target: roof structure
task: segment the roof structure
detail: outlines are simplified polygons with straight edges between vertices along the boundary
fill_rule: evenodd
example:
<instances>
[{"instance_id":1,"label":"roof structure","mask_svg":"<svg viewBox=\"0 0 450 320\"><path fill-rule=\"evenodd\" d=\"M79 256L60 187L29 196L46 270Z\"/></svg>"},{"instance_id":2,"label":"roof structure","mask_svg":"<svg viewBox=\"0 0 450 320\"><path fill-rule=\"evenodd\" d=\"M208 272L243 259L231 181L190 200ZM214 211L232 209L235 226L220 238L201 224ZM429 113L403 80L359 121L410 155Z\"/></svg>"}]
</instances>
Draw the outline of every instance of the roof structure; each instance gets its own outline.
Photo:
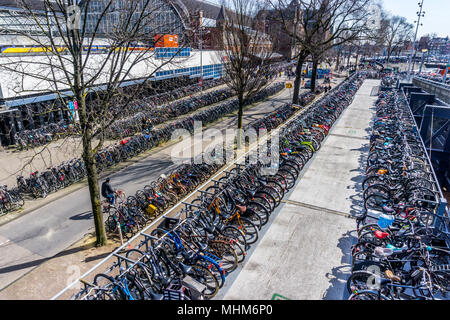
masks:
<instances>
[{"instance_id":1,"label":"roof structure","mask_svg":"<svg viewBox=\"0 0 450 320\"><path fill-rule=\"evenodd\" d=\"M201 10L202 12L203 10L203 15L206 19L207 18L216 20L218 16L221 9L222 8L218 5L209 2L197 0L182 0L182 2L186 7L191 14Z\"/></svg>"},{"instance_id":2,"label":"roof structure","mask_svg":"<svg viewBox=\"0 0 450 320\"><path fill-rule=\"evenodd\" d=\"M21 4L22 0L0 0L0 7L5 7L15 9L19 9L23 6ZM31 9L36 10L44 10L45 6L44 5L44 1L40 0L25 0L28 5L29 5Z\"/></svg>"}]
</instances>

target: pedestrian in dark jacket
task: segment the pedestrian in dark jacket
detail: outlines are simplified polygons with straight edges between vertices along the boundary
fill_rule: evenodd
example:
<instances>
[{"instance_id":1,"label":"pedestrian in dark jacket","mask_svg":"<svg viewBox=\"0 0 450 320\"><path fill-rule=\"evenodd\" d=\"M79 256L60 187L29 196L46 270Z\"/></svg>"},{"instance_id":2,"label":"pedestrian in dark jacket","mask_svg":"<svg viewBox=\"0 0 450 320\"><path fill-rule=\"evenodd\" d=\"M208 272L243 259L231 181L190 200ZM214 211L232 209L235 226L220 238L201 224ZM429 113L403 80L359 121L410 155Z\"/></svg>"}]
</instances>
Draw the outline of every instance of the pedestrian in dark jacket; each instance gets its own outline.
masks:
<instances>
[{"instance_id":1,"label":"pedestrian in dark jacket","mask_svg":"<svg viewBox=\"0 0 450 320\"><path fill-rule=\"evenodd\" d=\"M110 182L110 178L107 178L103 183L101 187L102 196L108 200L112 206L115 202L115 190L111 187Z\"/></svg>"}]
</instances>

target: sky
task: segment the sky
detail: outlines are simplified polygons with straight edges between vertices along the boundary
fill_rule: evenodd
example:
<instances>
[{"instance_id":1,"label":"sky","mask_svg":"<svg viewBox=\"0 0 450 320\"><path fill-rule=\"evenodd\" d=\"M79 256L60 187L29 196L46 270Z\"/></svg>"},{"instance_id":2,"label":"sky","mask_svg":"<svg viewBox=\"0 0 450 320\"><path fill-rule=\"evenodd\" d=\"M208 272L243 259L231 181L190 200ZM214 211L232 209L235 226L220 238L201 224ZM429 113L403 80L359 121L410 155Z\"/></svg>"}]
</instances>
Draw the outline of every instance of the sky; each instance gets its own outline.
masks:
<instances>
[{"instance_id":1,"label":"sky","mask_svg":"<svg viewBox=\"0 0 450 320\"><path fill-rule=\"evenodd\" d=\"M423 35L432 33L436 33L440 37L450 36L450 0L424 0L423 7L423 11L425 11L425 15L421 20L423 26L419 26L418 34L418 38ZM404 16L410 23L414 23L417 19L416 11L417 13L419 9L418 3L422 0L380 0L383 4L384 9L394 15ZM220 4L222 0L209 0L209 2Z\"/></svg>"},{"instance_id":2,"label":"sky","mask_svg":"<svg viewBox=\"0 0 450 320\"><path fill-rule=\"evenodd\" d=\"M418 34L418 38L423 35L432 33L436 33L440 37L450 36L450 0L424 0L423 5L423 11L425 11L425 16L421 20L423 26L419 26ZM404 16L411 24L418 20L416 14L419 10L418 4L422 0L382 0L384 9L394 15Z\"/></svg>"}]
</instances>

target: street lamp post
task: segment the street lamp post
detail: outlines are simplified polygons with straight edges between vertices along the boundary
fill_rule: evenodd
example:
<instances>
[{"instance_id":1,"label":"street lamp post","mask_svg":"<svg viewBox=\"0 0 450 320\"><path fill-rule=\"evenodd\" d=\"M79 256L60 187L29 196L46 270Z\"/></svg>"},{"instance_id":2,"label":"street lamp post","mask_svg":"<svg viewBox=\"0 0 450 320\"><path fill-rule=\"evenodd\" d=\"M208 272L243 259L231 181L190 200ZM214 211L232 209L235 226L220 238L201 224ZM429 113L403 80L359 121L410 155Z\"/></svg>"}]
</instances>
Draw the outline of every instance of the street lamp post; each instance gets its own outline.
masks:
<instances>
[{"instance_id":1,"label":"street lamp post","mask_svg":"<svg viewBox=\"0 0 450 320\"><path fill-rule=\"evenodd\" d=\"M407 78L409 82L411 79L411 66L413 55L415 55L416 37L417 39L418 29L420 24L421 16L422 18L425 14L425 12L422 12L423 8L423 4L424 0L423 0L419 3L418 3L420 10L419 8L419 12L417 12L418 17L415 34L413 44L411 53L409 58L408 73Z\"/></svg>"}]
</instances>

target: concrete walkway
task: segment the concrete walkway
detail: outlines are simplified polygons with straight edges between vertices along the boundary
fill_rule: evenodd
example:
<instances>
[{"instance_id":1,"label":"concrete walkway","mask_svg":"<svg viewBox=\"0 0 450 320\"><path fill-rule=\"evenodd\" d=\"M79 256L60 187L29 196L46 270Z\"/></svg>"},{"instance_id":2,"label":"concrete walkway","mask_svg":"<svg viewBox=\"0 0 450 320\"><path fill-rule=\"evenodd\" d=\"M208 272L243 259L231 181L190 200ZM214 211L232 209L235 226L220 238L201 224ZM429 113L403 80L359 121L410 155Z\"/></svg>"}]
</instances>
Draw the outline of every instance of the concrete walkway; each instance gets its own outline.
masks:
<instances>
[{"instance_id":1,"label":"concrete walkway","mask_svg":"<svg viewBox=\"0 0 450 320\"><path fill-rule=\"evenodd\" d=\"M284 203L272 218L272 222L234 280L231 278L216 299L244 299L267 300L278 294L289 299L306 299L310 300L327 299L346 299L345 283L350 271L350 248L354 241L355 222L351 215L360 211L360 199L356 198L364 177L361 169L368 152L369 132L374 114L373 104L377 97L371 95L373 87L379 85L379 80L366 80L358 92L354 101L338 120L320 149L304 171L295 188L285 198Z\"/></svg>"}]
</instances>

